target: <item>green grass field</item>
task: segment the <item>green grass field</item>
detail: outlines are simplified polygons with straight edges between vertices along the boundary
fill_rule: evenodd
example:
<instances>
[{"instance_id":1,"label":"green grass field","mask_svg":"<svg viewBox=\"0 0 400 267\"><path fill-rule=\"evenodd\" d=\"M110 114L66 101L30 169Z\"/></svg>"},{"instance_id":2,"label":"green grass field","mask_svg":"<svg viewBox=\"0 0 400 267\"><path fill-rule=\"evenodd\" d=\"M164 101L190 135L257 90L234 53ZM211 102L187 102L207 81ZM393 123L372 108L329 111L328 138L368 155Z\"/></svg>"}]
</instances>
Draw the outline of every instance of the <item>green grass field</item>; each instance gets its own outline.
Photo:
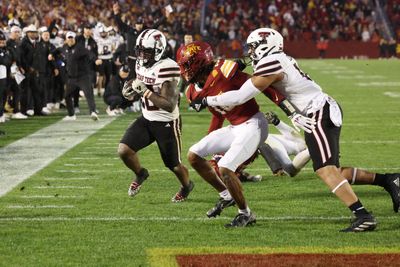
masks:
<instances>
[{"instance_id":1,"label":"green grass field","mask_svg":"<svg viewBox=\"0 0 400 267\"><path fill-rule=\"evenodd\" d=\"M67 152L0 199L0 266L165 266L174 264L173 254L207 253L314 252L335 252L350 253L373 252L379 253L390 252L400 253L400 215L393 212L390 197L382 188L371 186L355 186L354 189L365 206L374 213L379 223L377 231L358 234L347 234L337 232L349 224L350 212L313 173L310 164L296 177L273 177L262 158L257 159L248 169L251 173L264 175L261 183L244 183L245 194L251 209L257 214L258 220L255 226L242 229L226 229L222 226L231 220L237 212L237 208L228 208L218 219L208 219L205 215L206 211L213 206L219 195L191 169L190 174L195 183L195 188L187 202L175 204L169 201L179 188L178 180L163 165L156 146L152 145L139 153L142 164L150 171L150 177L144 184L140 193L134 198L129 198L126 192L133 176L119 159L116 152L118 143L125 130L137 115L130 113L120 117ZM378 172L399 172L400 130L400 60L300 60L298 65L340 103L344 111L344 122L341 139L341 166L356 166ZM181 107L183 126L183 149L184 153L207 132L210 114L205 111L198 113L187 110L187 103L182 100ZM8 134L0 138L0 148L59 120L63 114L42 118L36 118L26 121L11 121L0 126ZM274 110L283 118L283 114L265 96L257 96L263 112ZM57 188L57 186L75 186L80 188ZM97 98L104 118L104 107Z\"/></svg>"}]
</instances>

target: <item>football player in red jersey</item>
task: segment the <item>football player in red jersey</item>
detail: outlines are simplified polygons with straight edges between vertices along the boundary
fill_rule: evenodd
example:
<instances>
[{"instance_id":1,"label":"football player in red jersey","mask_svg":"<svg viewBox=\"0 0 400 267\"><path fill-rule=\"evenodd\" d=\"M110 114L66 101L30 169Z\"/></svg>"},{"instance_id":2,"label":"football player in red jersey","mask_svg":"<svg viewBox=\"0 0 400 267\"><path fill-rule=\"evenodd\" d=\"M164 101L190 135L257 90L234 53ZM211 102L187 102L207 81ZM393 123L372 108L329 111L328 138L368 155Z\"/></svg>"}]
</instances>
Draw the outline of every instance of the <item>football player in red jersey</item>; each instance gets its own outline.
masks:
<instances>
[{"instance_id":1,"label":"football player in red jersey","mask_svg":"<svg viewBox=\"0 0 400 267\"><path fill-rule=\"evenodd\" d=\"M209 134L189 149L188 160L201 177L216 189L221 197L214 208L206 214L210 217L214 217L220 214L223 209L236 203L240 211L227 227L243 227L256 222L255 215L250 211L242 191L241 184L235 172L240 165L251 157L257 149L265 140L267 136L267 122L254 98L245 103L234 106L221 106L208 108L213 115L209 130ZM238 90L244 82L248 79L248 75L240 70L238 63L228 60L214 60L211 47L205 42L196 41L180 48L177 53L177 60L181 74L186 81L190 83L186 95L189 101L210 96L214 96L232 90ZM221 153L225 155L217 162L222 181L205 158L207 156ZM275 104L284 102L284 98L279 94L272 93ZM230 122L230 126L222 127L225 118Z\"/></svg>"},{"instance_id":2,"label":"football player in red jersey","mask_svg":"<svg viewBox=\"0 0 400 267\"><path fill-rule=\"evenodd\" d=\"M219 215L222 209L235 203L238 205L239 211L231 223L224 225L228 227L243 227L255 223L256 218L250 209L243 194L241 184L235 173L237 168L254 154L260 144L264 142L267 136L267 122L254 98L241 105L228 107L214 107L209 109L213 116L208 135L203 138L189 149L188 159L193 168L198 172L200 176L213 186L219 193L221 198L215 207L207 213L208 217ZM183 78L190 83L187 93L188 100L190 101L199 97L217 95L225 91L237 89L247 80L248 75L238 70L238 64L233 61L225 60L214 61L213 53L211 47L205 42L196 41L180 48L177 55L177 61ZM205 157L210 155L222 153L225 155L218 162L219 170L223 181L221 181ZM228 127L221 127L225 118L231 123Z\"/></svg>"}]
</instances>

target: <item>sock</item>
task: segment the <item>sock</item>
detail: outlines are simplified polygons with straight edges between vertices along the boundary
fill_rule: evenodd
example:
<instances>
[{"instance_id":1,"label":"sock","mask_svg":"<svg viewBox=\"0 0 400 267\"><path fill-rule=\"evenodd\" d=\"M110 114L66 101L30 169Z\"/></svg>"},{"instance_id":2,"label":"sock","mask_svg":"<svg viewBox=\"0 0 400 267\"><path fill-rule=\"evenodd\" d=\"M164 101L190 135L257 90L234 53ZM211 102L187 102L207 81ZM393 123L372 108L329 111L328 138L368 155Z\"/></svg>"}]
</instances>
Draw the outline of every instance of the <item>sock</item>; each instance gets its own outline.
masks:
<instances>
[{"instance_id":1,"label":"sock","mask_svg":"<svg viewBox=\"0 0 400 267\"><path fill-rule=\"evenodd\" d=\"M142 184L147 178L148 177L148 173L147 169L143 168L141 168L141 170L136 175L136 181L138 184Z\"/></svg>"},{"instance_id":2,"label":"sock","mask_svg":"<svg viewBox=\"0 0 400 267\"><path fill-rule=\"evenodd\" d=\"M370 213L363 207L362 203L358 200L356 202L349 206L349 208L355 216L359 217L360 216L365 215Z\"/></svg>"},{"instance_id":3,"label":"sock","mask_svg":"<svg viewBox=\"0 0 400 267\"><path fill-rule=\"evenodd\" d=\"M238 210L239 214L250 215L251 210L250 210L248 206L247 205L246 209L240 209Z\"/></svg>"},{"instance_id":4,"label":"sock","mask_svg":"<svg viewBox=\"0 0 400 267\"><path fill-rule=\"evenodd\" d=\"M229 192L228 189L225 189L225 190L219 193L220 197L224 199L225 200L231 200L232 198L232 197Z\"/></svg>"},{"instance_id":5,"label":"sock","mask_svg":"<svg viewBox=\"0 0 400 267\"><path fill-rule=\"evenodd\" d=\"M384 174L380 174L376 173L375 178L372 184L375 185L381 186L383 187L386 183L386 175Z\"/></svg>"}]
</instances>

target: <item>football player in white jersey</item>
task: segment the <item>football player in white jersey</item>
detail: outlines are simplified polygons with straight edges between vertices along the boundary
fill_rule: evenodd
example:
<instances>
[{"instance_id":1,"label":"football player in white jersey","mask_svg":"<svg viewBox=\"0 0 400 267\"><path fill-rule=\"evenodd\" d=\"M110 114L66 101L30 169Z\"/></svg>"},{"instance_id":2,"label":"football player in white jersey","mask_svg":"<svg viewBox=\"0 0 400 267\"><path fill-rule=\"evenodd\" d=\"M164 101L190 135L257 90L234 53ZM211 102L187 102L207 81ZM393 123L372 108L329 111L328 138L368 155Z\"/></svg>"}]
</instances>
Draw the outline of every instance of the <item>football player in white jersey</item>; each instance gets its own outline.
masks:
<instances>
[{"instance_id":1,"label":"football player in white jersey","mask_svg":"<svg viewBox=\"0 0 400 267\"><path fill-rule=\"evenodd\" d=\"M189 179L188 169L181 163L181 122L178 105L179 99L179 92L176 86L180 78L179 65L173 60L163 56L166 46L166 38L160 31L153 29L145 29L138 37L136 43L136 52L137 56L136 69L137 78L126 83L123 90L123 96L129 100L133 100L137 95L141 95L142 109L142 115L128 128L119 145L118 152L125 165L137 175L128 189L128 196L135 196L141 188L142 184L149 175L148 171L144 168L140 164L137 152L156 141L165 165L168 168L173 172L181 183L181 187L178 193L173 196L172 202L180 202L186 200L189 194L193 190L194 184Z\"/></svg>"},{"instance_id":2,"label":"football player in white jersey","mask_svg":"<svg viewBox=\"0 0 400 267\"><path fill-rule=\"evenodd\" d=\"M288 112L295 127L301 127L305 132L305 139L313 164L314 171L328 186L331 190L355 215L355 219L349 227L341 230L345 232L358 232L374 230L377 224L376 220L363 206L349 184L369 184L381 186L389 193L392 199L394 212L398 212L400 199L400 173L386 174L373 173L351 167L340 167L339 160L339 140L342 121L342 110L336 101L322 91L321 87L300 69L296 61L283 52L283 38L279 32L269 28L259 28L251 33L247 39L247 43L254 70L253 77L243 84L240 90L228 92L218 96L195 100L203 107L207 106L225 106L236 105L247 101L271 85L291 102L295 110ZM315 120L316 124L314 128L314 122L306 120L298 115L303 115Z\"/></svg>"},{"instance_id":3,"label":"football player in white jersey","mask_svg":"<svg viewBox=\"0 0 400 267\"><path fill-rule=\"evenodd\" d=\"M101 64L97 68L99 74L98 79L98 95L101 96L101 89L106 87L110 80L112 72L112 61L113 53L115 49L114 44L114 39L108 35L106 28L102 26L98 29L99 33L95 40L97 42L98 52L98 57L101 61Z\"/></svg>"}]
</instances>

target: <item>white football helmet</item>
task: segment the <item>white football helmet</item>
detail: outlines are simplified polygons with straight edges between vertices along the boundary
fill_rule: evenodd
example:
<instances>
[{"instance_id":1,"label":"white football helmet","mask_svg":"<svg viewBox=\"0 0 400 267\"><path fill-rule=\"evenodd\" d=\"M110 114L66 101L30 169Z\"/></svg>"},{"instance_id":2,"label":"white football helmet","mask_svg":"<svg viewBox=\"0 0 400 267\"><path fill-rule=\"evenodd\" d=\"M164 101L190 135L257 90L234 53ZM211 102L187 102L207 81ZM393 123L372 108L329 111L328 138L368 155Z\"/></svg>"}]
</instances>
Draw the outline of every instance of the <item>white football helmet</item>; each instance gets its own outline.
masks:
<instances>
[{"instance_id":1,"label":"white football helmet","mask_svg":"<svg viewBox=\"0 0 400 267\"><path fill-rule=\"evenodd\" d=\"M160 60L166 48L166 39L164 35L161 31L154 29L146 29L137 37L136 44L136 48L135 48L137 60L139 65L147 67L152 66L156 62Z\"/></svg>"},{"instance_id":2,"label":"white football helmet","mask_svg":"<svg viewBox=\"0 0 400 267\"><path fill-rule=\"evenodd\" d=\"M253 62L257 62L263 57L275 52L279 52L283 51L283 38L281 34L277 31L271 28L260 28L253 31L248 37L246 42L248 46L249 50L249 55Z\"/></svg>"}]
</instances>

